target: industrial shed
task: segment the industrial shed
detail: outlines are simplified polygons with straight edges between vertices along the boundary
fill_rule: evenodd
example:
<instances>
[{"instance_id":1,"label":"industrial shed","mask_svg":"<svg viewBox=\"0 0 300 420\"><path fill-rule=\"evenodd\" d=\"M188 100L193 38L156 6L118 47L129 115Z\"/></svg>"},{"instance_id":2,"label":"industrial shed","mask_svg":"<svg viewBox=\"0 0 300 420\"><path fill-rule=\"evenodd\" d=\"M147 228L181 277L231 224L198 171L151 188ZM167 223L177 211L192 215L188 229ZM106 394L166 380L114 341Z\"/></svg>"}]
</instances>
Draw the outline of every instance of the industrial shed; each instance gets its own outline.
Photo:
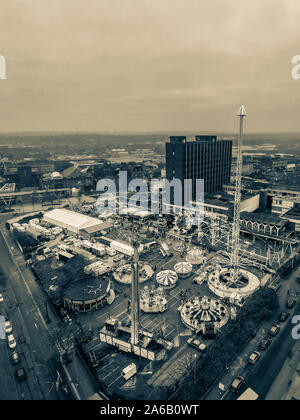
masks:
<instances>
[{"instance_id":1,"label":"industrial shed","mask_svg":"<svg viewBox=\"0 0 300 420\"><path fill-rule=\"evenodd\" d=\"M58 226L76 234L78 234L84 231L88 231L90 233L95 233L101 231L103 223L97 219L68 210L64 209L55 209L44 214L44 221L45 221L53 225Z\"/></svg>"}]
</instances>

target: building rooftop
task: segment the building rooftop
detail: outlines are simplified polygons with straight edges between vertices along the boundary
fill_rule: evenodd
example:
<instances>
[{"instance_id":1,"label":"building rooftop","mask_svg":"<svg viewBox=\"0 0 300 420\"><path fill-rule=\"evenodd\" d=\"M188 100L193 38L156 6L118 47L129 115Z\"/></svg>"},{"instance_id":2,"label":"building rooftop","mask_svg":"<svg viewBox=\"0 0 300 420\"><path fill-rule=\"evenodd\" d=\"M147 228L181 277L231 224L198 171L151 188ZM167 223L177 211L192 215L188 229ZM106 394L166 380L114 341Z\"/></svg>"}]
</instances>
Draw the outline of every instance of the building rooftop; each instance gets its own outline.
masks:
<instances>
[{"instance_id":1,"label":"building rooftop","mask_svg":"<svg viewBox=\"0 0 300 420\"><path fill-rule=\"evenodd\" d=\"M249 220L267 224L271 225L284 226L286 223L286 221L283 221L280 217L273 215L265 213L254 213L242 212L241 215L241 219Z\"/></svg>"},{"instance_id":2,"label":"building rooftop","mask_svg":"<svg viewBox=\"0 0 300 420\"><path fill-rule=\"evenodd\" d=\"M209 203L224 204L228 205L229 204L234 204L234 195L233 195L222 191L215 194L205 194L205 203ZM242 193L242 201L246 200L253 197L257 195L258 194L250 193Z\"/></svg>"},{"instance_id":3,"label":"building rooftop","mask_svg":"<svg viewBox=\"0 0 300 420\"><path fill-rule=\"evenodd\" d=\"M194 139L195 140L187 140L187 137L185 136L170 136L169 139L171 143L193 143L198 142L196 143L203 142L208 142L227 141L232 141L232 139L227 139L225 140L221 138L219 140L218 137L215 135L196 135Z\"/></svg>"},{"instance_id":4,"label":"building rooftop","mask_svg":"<svg viewBox=\"0 0 300 420\"><path fill-rule=\"evenodd\" d=\"M296 220L300 220L300 204L296 204L293 208L287 211L287 212L282 215L282 218L286 218Z\"/></svg>"},{"instance_id":5,"label":"building rooftop","mask_svg":"<svg viewBox=\"0 0 300 420\"><path fill-rule=\"evenodd\" d=\"M273 190L284 191L288 191L299 192L300 194L300 186L296 185L289 185L281 184L283 185L277 184L275 185L269 185L267 188L267 190Z\"/></svg>"},{"instance_id":6,"label":"building rooftop","mask_svg":"<svg viewBox=\"0 0 300 420\"><path fill-rule=\"evenodd\" d=\"M69 210L63 209L54 209L44 214L44 218L47 222L52 223L59 226L67 228L73 228L74 231L82 230L84 229L89 231L93 228L100 230L102 222L97 219L78 213ZM95 231L94 229L91 230Z\"/></svg>"}]
</instances>

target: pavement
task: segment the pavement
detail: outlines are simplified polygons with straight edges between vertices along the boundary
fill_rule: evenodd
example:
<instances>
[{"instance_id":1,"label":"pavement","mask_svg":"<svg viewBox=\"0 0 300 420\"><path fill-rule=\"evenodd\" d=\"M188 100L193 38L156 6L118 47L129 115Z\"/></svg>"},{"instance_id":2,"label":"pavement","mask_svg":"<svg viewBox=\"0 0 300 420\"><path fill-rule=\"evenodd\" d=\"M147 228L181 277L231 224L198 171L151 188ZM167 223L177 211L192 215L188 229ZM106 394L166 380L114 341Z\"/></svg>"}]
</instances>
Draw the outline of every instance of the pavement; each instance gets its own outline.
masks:
<instances>
[{"instance_id":1,"label":"pavement","mask_svg":"<svg viewBox=\"0 0 300 420\"><path fill-rule=\"evenodd\" d=\"M77 352L74 349L72 352L72 361L66 365L63 361L62 365L66 375L66 377L76 399L79 400L87 400L96 393L96 389L95 384L87 367Z\"/></svg>"},{"instance_id":2,"label":"pavement","mask_svg":"<svg viewBox=\"0 0 300 420\"><path fill-rule=\"evenodd\" d=\"M299 339L293 347L291 351L290 357L288 357L274 382L266 396L264 400L287 400L291 399L296 389L299 393L300 385L300 375L299 377L300 369L300 341Z\"/></svg>"},{"instance_id":3,"label":"pavement","mask_svg":"<svg viewBox=\"0 0 300 420\"><path fill-rule=\"evenodd\" d=\"M1 339L0 342L0 400L16 400L20 398L20 391L18 387L13 368L10 362L9 356L10 357L6 341Z\"/></svg>"}]
</instances>

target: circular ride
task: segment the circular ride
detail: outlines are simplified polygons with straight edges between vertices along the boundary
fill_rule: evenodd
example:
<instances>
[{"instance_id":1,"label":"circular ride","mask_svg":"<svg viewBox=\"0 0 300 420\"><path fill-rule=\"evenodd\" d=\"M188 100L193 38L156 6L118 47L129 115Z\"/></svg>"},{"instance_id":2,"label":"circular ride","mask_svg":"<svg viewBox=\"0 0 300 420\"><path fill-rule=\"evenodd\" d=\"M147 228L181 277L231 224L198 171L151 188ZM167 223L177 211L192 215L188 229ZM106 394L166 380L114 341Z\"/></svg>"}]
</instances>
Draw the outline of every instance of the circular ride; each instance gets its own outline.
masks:
<instances>
[{"instance_id":1,"label":"circular ride","mask_svg":"<svg viewBox=\"0 0 300 420\"><path fill-rule=\"evenodd\" d=\"M228 307L223 302L218 299L213 299L206 296L195 296L182 305L180 312L182 322L190 329L197 333L201 332L204 335L214 335L228 322L230 314Z\"/></svg>"},{"instance_id":2,"label":"circular ride","mask_svg":"<svg viewBox=\"0 0 300 420\"><path fill-rule=\"evenodd\" d=\"M197 248L193 248L187 253L186 260L189 263L193 265L198 265L203 264L206 260L206 258L203 251Z\"/></svg>"},{"instance_id":3,"label":"circular ride","mask_svg":"<svg viewBox=\"0 0 300 420\"><path fill-rule=\"evenodd\" d=\"M177 274L179 276L184 278L189 276L191 274L192 270L193 269L192 264L185 262L180 262L176 264L175 263L174 270Z\"/></svg>"},{"instance_id":4,"label":"circular ride","mask_svg":"<svg viewBox=\"0 0 300 420\"><path fill-rule=\"evenodd\" d=\"M156 276L156 280L159 285L160 286L164 289L169 289L174 288L178 280L178 276L176 272L172 270L166 270L159 272Z\"/></svg>"},{"instance_id":5,"label":"circular ride","mask_svg":"<svg viewBox=\"0 0 300 420\"><path fill-rule=\"evenodd\" d=\"M208 286L213 293L222 298L230 298L233 294L237 294L243 298L245 298L251 295L260 288L260 281L256 275L249 271L243 269L239 269L236 274L233 269L223 268L219 266L212 272L210 274L208 278Z\"/></svg>"},{"instance_id":6,"label":"circular ride","mask_svg":"<svg viewBox=\"0 0 300 420\"><path fill-rule=\"evenodd\" d=\"M141 292L140 303L140 307L143 312L148 313L162 313L166 311L168 307L168 303L163 289L160 287L156 289L145 286L145 287Z\"/></svg>"},{"instance_id":7,"label":"circular ride","mask_svg":"<svg viewBox=\"0 0 300 420\"><path fill-rule=\"evenodd\" d=\"M73 282L66 288L64 296L64 306L69 309L75 312L87 312L98 309L104 306L105 303L111 304L113 302L115 295L111 286L111 282L109 278L104 276L99 277L93 277L86 279L87 278Z\"/></svg>"},{"instance_id":8,"label":"circular ride","mask_svg":"<svg viewBox=\"0 0 300 420\"><path fill-rule=\"evenodd\" d=\"M183 242L181 242L173 246L174 251L181 253L185 252L186 250L186 244Z\"/></svg>"},{"instance_id":9,"label":"circular ride","mask_svg":"<svg viewBox=\"0 0 300 420\"><path fill-rule=\"evenodd\" d=\"M133 273L133 269L131 264L126 264L119 267L115 270L113 274L113 278L120 283L127 285L130 285L132 282ZM139 283L143 283L151 279L154 274L154 270L153 269L149 264L145 264L141 265L139 263Z\"/></svg>"}]
</instances>

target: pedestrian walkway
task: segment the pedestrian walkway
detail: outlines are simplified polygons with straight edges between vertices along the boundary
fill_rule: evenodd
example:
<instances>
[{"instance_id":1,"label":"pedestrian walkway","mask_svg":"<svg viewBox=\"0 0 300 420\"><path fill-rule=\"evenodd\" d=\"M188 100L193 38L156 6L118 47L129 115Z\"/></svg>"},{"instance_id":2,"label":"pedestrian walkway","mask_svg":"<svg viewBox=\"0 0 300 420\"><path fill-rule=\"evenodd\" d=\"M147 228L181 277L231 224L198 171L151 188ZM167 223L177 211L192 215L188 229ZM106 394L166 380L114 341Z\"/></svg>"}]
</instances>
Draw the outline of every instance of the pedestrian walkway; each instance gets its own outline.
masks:
<instances>
[{"instance_id":1,"label":"pedestrian walkway","mask_svg":"<svg viewBox=\"0 0 300 420\"><path fill-rule=\"evenodd\" d=\"M71 388L76 399L79 400L87 400L94 395L97 391L94 381L88 369L84 364L77 352L73 351L72 358L72 362L67 364L63 364L63 367L66 374L69 385Z\"/></svg>"},{"instance_id":2,"label":"pedestrian walkway","mask_svg":"<svg viewBox=\"0 0 300 420\"><path fill-rule=\"evenodd\" d=\"M300 386L300 340L295 345L292 350L292 354L291 358L286 361L265 399L268 400L291 400L297 392L299 398L300 396L299 392Z\"/></svg>"}]
</instances>

